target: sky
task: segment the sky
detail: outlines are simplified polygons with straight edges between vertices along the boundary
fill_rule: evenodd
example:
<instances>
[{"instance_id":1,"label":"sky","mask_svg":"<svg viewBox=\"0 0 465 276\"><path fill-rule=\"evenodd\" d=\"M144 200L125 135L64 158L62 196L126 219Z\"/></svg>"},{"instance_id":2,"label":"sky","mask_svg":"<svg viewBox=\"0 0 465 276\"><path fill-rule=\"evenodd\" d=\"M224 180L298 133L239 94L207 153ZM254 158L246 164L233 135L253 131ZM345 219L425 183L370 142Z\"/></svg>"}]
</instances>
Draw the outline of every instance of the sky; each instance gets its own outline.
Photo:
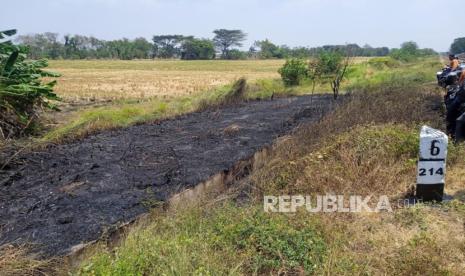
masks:
<instances>
[{"instance_id":1,"label":"sky","mask_svg":"<svg viewBox=\"0 0 465 276\"><path fill-rule=\"evenodd\" d=\"M221 28L242 30L249 34L243 48L247 48L256 40L269 39L276 44L293 46L318 46L332 44L356 43L361 46L368 44L374 47L387 46L391 48L398 47L404 41L415 41L423 48L431 48L443 52L447 51L454 38L465 36L465 21L460 22L459 10L465 9L464 0L445 0L439 1L425 0L241 0L47 0L0 0L2 8L0 19L0 29L18 28L19 34L26 34L44 32L54 32L62 34L71 34L92 35L101 39L111 39L144 37L150 39L153 35L164 34L175 34L192 35L203 38L213 38L212 30ZM451 16L456 9L456 14Z\"/></svg>"}]
</instances>

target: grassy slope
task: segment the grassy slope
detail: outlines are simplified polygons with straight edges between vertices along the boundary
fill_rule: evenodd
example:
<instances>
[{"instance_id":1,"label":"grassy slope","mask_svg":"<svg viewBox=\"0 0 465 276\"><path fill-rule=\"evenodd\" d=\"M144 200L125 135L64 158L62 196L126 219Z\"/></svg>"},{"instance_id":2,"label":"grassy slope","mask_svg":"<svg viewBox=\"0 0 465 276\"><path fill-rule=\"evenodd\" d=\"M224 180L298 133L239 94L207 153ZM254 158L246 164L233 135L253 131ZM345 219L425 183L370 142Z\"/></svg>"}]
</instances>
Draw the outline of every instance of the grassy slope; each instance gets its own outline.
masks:
<instances>
[{"instance_id":1,"label":"grassy slope","mask_svg":"<svg viewBox=\"0 0 465 276\"><path fill-rule=\"evenodd\" d=\"M363 76L365 85L353 84L352 89L360 91L334 113L312 127L303 128L291 137L278 145L268 164L254 173L239 190L240 194L248 193L248 200L237 205L233 199L237 189L222 199L160 214L154 214L147 224L136 227L116 250L109 250L102 245L83 264L78 273L94 275L159 274L177 275L194 272L199 275L301 272L320 274L370 274L417 275L460 274L465 268L465 238L463 225L465 217L465 177L463 172L465 148L451 145L448 163L447 193L454 196L454 200L440 205L418 205L413 208L395 208L393 213L311 214L302 211L292 215L264 214L261 210L261 196L265 194L335 194L388 195L392 201L408 193L415 180L415 162L417 155L419 126L425 123L439 128L443 124L438 112L431 109L442 101L437 89L422 84L433 80L436 63L424 62L417 65L404 65L393 70L373 69L373 83L370 76ZM364 88L370 89L370 93L363 92Z\"/></svg>"}]
</instances>

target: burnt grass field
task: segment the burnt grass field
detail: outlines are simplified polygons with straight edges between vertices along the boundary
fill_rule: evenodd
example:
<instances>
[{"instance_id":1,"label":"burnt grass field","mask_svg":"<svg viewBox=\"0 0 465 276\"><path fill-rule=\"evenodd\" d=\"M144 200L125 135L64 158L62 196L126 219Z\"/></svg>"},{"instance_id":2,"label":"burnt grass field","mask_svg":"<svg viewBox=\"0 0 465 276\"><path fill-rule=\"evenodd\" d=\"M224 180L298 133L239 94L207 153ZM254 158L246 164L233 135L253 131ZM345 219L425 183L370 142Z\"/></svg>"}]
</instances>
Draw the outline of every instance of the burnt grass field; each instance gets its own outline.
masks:
<instances>
[{"instance_id":1,"label":"burnt grass field","mask_svg":"<svg viewBox=\"0 0 465 276\"><path fill-rule=\"evenodd\" d=\"M44 256L57 256L69 254L74 246L99 239L102 234L149 211L152 202L165 202L172 196L203 181L220 172L227 172L239 161L248 159L257 151L269 145L278 137L290 132L300 124L317 120L331 108L331 96L303 96L266 101L257 101L184 115L179 117L149 124L138 125L93 135L71 143L51 146L42 151L22 153L0 171L0 244L32 244L35 251Z\"/></svg>"}]
</instances>

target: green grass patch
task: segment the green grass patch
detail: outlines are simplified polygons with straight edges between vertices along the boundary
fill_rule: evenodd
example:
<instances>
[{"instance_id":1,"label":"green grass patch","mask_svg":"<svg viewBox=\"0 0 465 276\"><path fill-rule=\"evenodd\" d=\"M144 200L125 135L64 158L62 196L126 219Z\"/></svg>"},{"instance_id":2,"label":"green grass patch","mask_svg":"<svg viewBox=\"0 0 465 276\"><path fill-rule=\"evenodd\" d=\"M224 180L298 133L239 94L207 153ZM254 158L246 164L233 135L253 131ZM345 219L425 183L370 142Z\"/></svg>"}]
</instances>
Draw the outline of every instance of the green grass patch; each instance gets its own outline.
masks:
<instances>
[{"instance_id":1,"label":"green grass patch","mask_svg":"<svg viewBox=\"0 0 465 276\"><path fill-rule=\"evenodd\" d=\"M410 87L421 85L435 81L435 72L442 66L438 58L428 58L412 63L402 63L387 57L385 58L380 58L372 59L365 63L356 64L352 66L349 72L346 89L349 91L363 91L392 89Z\"/></svg>"},{"instance_id":2,"label":"green grass patch","mask_svg":"<svg viewBox=\"0 0 465 276\"><path fill-rule=\"evenodd\" d=\"M106 129L112 129L122 127L126 127L134 124L151 121L195 110L191 98L179 98L177 99L164 102L156 100L140 103L124 103L109 107L103 107L87 109L75 115L73 119L68 123L50 131L43 136L39 141L46 142L59 142L64 140L77 138Z\"/></svg>"},{"instance_id":3,"label":"green grass patch","mask_svg":"<svg viewBox=\"0 0 465 276\"><path fill-rule=\"evenodd\" d=\"M102 249L88 261L82 264L79 273L85 275L225 275L256 274L299 271L313 272L320 267L324 260L326 247L322 234L315 228L316 220L298 220L282 215L267 215L258 207L238 207L228 203L218 208L208 211L202 211L198 209L181 211L174 214L157 217L150 225L131 232L121 245L113 251Z\"/></svg>"}]
</instances>

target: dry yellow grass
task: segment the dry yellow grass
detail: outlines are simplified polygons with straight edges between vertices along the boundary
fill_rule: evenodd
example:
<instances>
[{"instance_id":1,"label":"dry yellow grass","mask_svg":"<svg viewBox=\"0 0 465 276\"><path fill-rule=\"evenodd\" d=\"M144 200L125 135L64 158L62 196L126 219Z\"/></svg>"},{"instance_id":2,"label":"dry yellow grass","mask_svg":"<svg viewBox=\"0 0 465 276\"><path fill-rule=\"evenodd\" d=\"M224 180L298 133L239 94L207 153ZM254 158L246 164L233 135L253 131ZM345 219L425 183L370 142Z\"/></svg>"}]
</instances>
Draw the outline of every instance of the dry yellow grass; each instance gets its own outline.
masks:
<instances>
[{"instance_id":1,"label":"dry yellow grass","mask_svg":"<svg viewBox=\"0 0 465 276\"><path fill-rule=\"evenodd\" d=\"M246 60L232 61L218 60L196 61L166 60L135 60L131 61L113 60L59 60L50 62L49 70L62 73L55 90L66 102L85 102L134 99L145 99L155 97L171 97L184 96L199 92L206 91L216 87L228 84L244 76L250 82L260 79L274 79L279 78L278 69L284 64L284 60ZM364 63L371 58L359 57L354 59L354 64Z\"/></svg>"},{"instance_id":2,"label":"dry yellow grass","mask_svg":"<svg viewBox=\"0 0 465 276\"><path fill-rule=\"evenodd\" d=\"M62 77L58 79L58 83L55 90L66 102L98 101L128 99L143 99L155 97L172 97L183 96L202 91L206 91L215 87L228 84L241 77L245 77L250 81L261 79L279 78L278 69L283 64L284 60L222 61L216 60L208 61L151 60L123 61L116 60L71 61L51 61L49 70L61 73Z\"/></svg>"},{"instance_id":3,"label":"dry yellow grass","mask_svg":"<svg viewBox=\"0 0 465 276\"><path fill-rule=\"evenodd\" d=\"M9 276L44 275L61 275L59 268L61 264L59 260L55 259L42 260L36 256L28 253L31 250L31 246L21 246L5 245L0 247L0 276Z\"/></svg>"}]
</instances>

